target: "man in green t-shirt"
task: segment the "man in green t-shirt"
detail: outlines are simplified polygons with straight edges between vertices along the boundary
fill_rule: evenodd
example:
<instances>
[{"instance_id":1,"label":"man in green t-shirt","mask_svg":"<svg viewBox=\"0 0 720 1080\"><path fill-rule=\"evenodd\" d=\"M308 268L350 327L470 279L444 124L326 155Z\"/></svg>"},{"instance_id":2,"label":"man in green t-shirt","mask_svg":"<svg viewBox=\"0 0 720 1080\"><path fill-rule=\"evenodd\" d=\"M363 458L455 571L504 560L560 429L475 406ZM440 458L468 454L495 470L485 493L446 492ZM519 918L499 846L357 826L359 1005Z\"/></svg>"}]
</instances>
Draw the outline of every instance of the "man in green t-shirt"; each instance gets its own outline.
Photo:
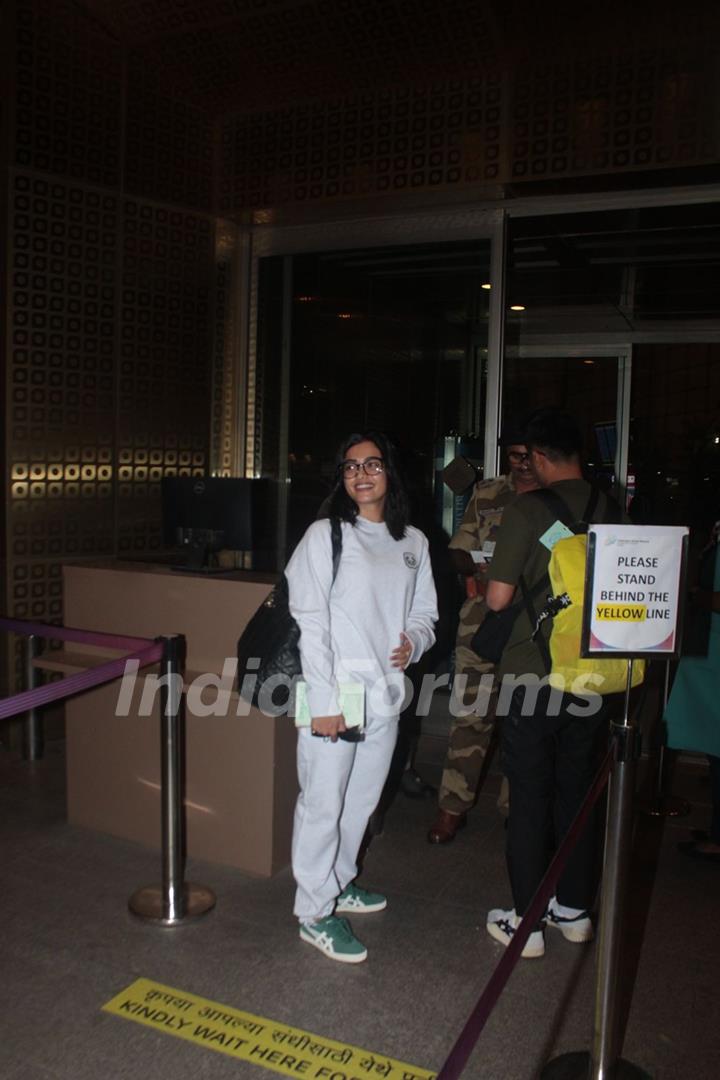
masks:
<instances>
[{"instance_id":1,"label":"man in green t-shirt","mask_svg":"<svg viewBox=\"0 0 720 1080\"><path fill-rule=\"evenodd\" d=\"M594 694L584 698L560 692L547 685L544 651L531 637L534 621L524 609L515 623L499 667L501 686L497 715L501 718L501 751L503 770L510 784L510 808L505 849L515 908L510 910L494 909L488 913L487 929L492 937L507 945L549 865L548 839L559 842L567 831L592 782L607 742L606 699ZM490 570L486 599L489 609L500 611L516 600L516 589L522 576L539 612L547 594L540 584L547 573L552 547L564 528L540 491L515 500L504 513ZM558 409L547 408L536 411L527 421L525 439L538 483L563 499L572 521L620 520L619 506L583 479L580 457L581 437L574 418ZM557 927L568 941L590 941L594 933L589 913L596 892L597 821L589 820L558 883L542 924L532 932L521 955L533 958L544 954L544 925ZM545 641L550 638L551 618L540 624Z\"/></svg>"}]
</instances>

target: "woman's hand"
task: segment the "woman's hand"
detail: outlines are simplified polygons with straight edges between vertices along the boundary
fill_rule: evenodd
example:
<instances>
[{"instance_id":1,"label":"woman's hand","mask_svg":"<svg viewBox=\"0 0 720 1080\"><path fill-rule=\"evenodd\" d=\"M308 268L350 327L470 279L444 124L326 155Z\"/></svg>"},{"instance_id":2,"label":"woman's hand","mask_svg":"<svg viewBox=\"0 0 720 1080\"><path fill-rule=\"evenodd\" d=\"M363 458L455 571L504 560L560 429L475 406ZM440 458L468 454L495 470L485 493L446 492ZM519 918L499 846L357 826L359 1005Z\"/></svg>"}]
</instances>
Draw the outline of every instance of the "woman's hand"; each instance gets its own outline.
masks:
<instances>
[{"instance_id":1,"label":"woman's hand","mask_svg":"<svg viewBox=\"0 0 720 1080\"><path fill-rule=\"evenodd\" d=\"M341 713L337 715L322 717L313 717L311 723L311 730L312 734L322 736L330 739L333 743L337 742L338 737L338 733L346 731L346 727L344 717Z\"/></svg>"},{"instance_id":2,"label":"woman's hand","mask_svg":"<svg viewBox=\"0 0 720 1080\"><path fill-rule=\"evenodd\" d=\"M406 633L401 632L400 637L401 642L400 646L391 652L390 660L393 667L404 671L409 664L413 646Z\"/></svg>"}]
</instances>

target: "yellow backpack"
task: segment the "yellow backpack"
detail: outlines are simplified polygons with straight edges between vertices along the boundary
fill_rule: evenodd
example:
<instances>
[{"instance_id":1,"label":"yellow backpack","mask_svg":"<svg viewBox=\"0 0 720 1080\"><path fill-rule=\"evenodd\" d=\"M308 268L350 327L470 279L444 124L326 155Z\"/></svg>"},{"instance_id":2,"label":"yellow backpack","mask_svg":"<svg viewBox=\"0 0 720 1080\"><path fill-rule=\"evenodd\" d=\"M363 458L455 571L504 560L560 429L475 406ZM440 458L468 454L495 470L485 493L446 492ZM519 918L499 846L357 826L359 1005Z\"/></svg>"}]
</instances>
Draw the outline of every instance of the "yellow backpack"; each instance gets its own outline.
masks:
<instances>
[{"instance_id":1,"label":"yellow backpack","mask_svg":"<svg viewBox=\"0 0 720 1080\"><path fill-rule=\"evenodd\" d=\"M533 636L543 657L551 686L566 692L582 694L593 693L604 695L626 690L628 664L625 658L584 658L580 656L587 556L587 527L597 502L598 492L593 489L581 521L573 523L569 508L557 493L546 489L523 496L540 498L573 535L557 539L552 547L548 569L548 592L543 610L538 614L532 609L531 620L535 625ZM633 665L632 685L637 686L644 680L645 661L636 661ZM541 625L547 617L553 619L548 648L541 632ZM525 591L525 603L532 608L529 594ZM612 520L612 510L606 516Z\"/></svg>"}]
</instances>

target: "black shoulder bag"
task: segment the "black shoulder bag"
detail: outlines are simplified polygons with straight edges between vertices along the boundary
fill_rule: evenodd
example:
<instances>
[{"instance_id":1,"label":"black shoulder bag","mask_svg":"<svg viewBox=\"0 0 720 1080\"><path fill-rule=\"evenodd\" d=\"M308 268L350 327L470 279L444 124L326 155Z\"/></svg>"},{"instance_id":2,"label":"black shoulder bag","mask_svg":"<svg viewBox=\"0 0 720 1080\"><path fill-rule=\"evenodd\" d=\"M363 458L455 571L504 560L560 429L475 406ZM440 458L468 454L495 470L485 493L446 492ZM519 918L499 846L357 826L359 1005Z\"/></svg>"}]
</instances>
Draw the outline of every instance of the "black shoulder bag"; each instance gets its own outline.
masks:
<instances>
[{"instance_id":1,"label":"black shoulder bag","mask_svg":"<svg viewBox=\"0 0 720 1080\"><path fill-rule=\"evenodd\" d=\"M248 622L237 643L238 671L238 692L251 704L256 706L263 684L272 677L280 675L291 679L302 675L302 670L299 649L300 629L289 608L289 593L287 577L284 573L279 581ZM342 548L342 535L340 521L334 517L331 521L332 557L333 563L332 582L336 579ZM242 693L246 674L258 676L252 682L252 690Z\"/></svg>"},{"instance_id":2,"label":"black shoulder bag","mask_svg":"<svg viewBox=\"0 0 720 1080\"><path fill-rule=\"evenodd\" d=\"M482 622L471 640L471 648L482 659L490 663L498 664L511 635L516 620L523 608L521 604L515 603L500 611L487 610Z\"/></svg>"}]
</instances>

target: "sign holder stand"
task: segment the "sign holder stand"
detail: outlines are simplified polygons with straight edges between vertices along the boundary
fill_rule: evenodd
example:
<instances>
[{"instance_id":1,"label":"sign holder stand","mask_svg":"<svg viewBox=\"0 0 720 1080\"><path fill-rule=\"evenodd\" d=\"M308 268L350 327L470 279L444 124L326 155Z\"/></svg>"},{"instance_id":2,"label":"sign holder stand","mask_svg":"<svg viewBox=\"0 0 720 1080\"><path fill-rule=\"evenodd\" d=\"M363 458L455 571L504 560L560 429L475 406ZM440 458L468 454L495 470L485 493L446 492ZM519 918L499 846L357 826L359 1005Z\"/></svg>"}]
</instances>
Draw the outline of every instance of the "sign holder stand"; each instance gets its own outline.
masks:
<instances>
[{"instance_id":1,"label":"sign holder stand","mask_svg":"<svg viewBox=\"0 0 720 1080\"><path fill-rule=\"evenodd\" d=\"M597 539L591 527L588 537L583 628L581 655L601 658L609 653L627 659L627 674L622 722L611 722L611 734L615 744L615 761L609 777L603 873L598 935L596 990L592 1050L566 1053L550 1061L541 1072L541 1080L650 1080L650 1076L638 1066L619 1057L621 1031L617 1000L620 948L624 929L623 921L626 886L630 861L633 817L633 806L638 758L640 754L640 731L629 719L629 709L635 659L657 656L660 650L636 651L597 647L592 648L590 631L596 567ZM665 649L665 657L676 654L681 633L682 610L679 599L684 593L687 558L687 530L682 538L676 587L674 630L671 649ZM666 701L668 683L666 678L665 697ZM632 539L639 538L635 529Z\"/></svg>"},{"instance_id":2,"label":"sign holder stand","mask_svg":"<svg viewBox=\"0 0 720 1080\"><path fill-rule=\"evenodd\" d=\"M629 720L629 705L633 671L633 658L629 659L622 721L611 721L611 734L615 741L616 753L615 762L609 778L604 861L599 925L593 1051L570 1052L559 1056L548 1063L541 1072L541 1080L616 1080L650 1080L649 1074L636 1065L618 1057L619 1027L617 1007L618 966L624 898L631 848L633 799L637 762L640 750L640 732Z\"/></svg>"}]
</instances>

